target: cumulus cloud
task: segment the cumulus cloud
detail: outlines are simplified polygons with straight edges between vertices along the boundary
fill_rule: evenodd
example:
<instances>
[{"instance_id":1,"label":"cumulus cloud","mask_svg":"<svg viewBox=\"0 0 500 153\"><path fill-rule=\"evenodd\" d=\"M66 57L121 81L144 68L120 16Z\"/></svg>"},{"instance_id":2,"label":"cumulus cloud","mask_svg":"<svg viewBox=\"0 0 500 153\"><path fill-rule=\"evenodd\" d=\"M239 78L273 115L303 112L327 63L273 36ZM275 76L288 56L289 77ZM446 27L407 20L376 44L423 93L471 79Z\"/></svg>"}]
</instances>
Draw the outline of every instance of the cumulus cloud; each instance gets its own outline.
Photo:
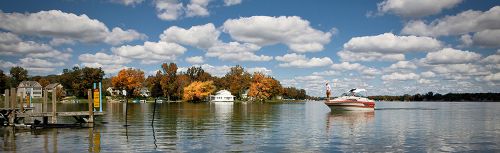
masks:
<instances>
[{"instance_id":1,"label":"cumulus cloud","mask_svg":"<svg viewBox=\"0 0 500 153\"><path fill-rule=\"evenodd\" d=\"M246 68L246 71L250 73L251 74L255 73L256 72L262 73L266 75L270 75L272 74L272 70L265 67L253 67L251 68Z\"/></svg>"},{"instance_id":2,"label":"cumulus cloud","mask_svg":"<svg viewBox=\"0 0 500 153\"><path fill-rule=\"evenodd\" d=\"M478 61L481 57L481 55L477 53L473 52L467 51L458 50L450 48L445 48L441 50L436 52L431 52L427 54L423 61L430 64L457 64L474 62Z\"/></svg>"},{"instance_id":3,"label":"cumulus cloud","mask_svg":"<svg viewBox=\"0 0 500 153\"><path fill-rule=\"evenodd\" d=\"M386 0L377 4L378 8L378 12L381 14L389 13L393 13L399 16L413 18L426 16L440 13L442 10L452 8L458 4L462 2L462 0L442 0L438 1L432 0Z\"/></svg>"},{"instance_id":4,"label":"cumulus cloud","mask_svg":"<svg viewBox=\"0 0 500 153\"><path fill-rule=\"evenodd\" d=\"M393 64L389 66L389 69L395 69L393 70L402 69L417 69L417 67L413 62L407 61L398 61L398 62Z\"/></svg>"},{"instance_id":5,"label":"cumulus cloud","mask_svg":"<svg viewBox=\"0 0 500 153\"><path fill-rule=\"evenodd\" d=\"M354 52L343 50L336 53L341 59L341 61L346 61L350 62L359 61L398 61L405 60L405 55L403 54L388 54L376 52Z\"/></svg>"},{"instance_id":6,"label":"cumulus cloud","mask_svg":"<svg viewBox=\"0 0 500 153\"><path fill-rule=\"evenodd\" d=\"M353 70L360 71L366 68L366 67L358 63L352 63L352 64L348 62L341 62L343 63L336 64L332 64L331 68L337 70Z\"/></svg>"},{"instance_id":7,"label":"cumulus cloud","mask_svg":"<svg viewBox=\"0 0 500 153\"><path fill-rule=\"evenodd\" d=\"M481 46L488 47L500 47L500 29L496 29L492 30L488 29L475 33L474 36L472 38L474 44Z\"/></svg>"},{"instance_id":8,"label":"cumulus cloud","mask_svg":"<svg viewBox=\"0 0 500 153\"><path fill-rule=\"evenodd\" d=\"M112 52L117 55L120 56L133 59L137 59L141 60L141 63L146 64L150 64L162 62L167 61L175 61L177 56L183 54L187 49L175 43L161 42L150 42L146 41L143 45L137 45L133 46L127 45L112 48Z\"/></svg>"},{"instance_id":9,"label":"cumulus cloud","mask_svg":"<svg viewBox=\"0 0 500 153\"><path fill-rule=\"evenodd\" d=\"M435 20L427 24L421 20L413 20L407 23L403 29L402 29L401 33L405 34L425 36L434 36L432 37L455 35L460 35L467 34L473 32L477 32L489 29L500 29L500 10L500 6L494 6L489 10L484 12L480 11L476 11L470 10L462 12L454 16L447 16L443 18Z\"/></svg>"},{"instance_id":10,"label":"cumulus cloud","mask_svg":"<svg viewBox=\"0 0 500 153\"><path fill-rule=\"evenodd\" d=\"M234 39L238 41L256 44L262 46L282 43L287 45L292 51L300 53L320 51L324 49L324 45L330 42L332 34L331 32L323 32L311 27L309 21L303 19L297 16L282 16L278 17L262 16L254 16L250 17L244 17L237 19L230 19L225 21L222 27L224 32L226 32Z\"/></svg>"},{"instance_id":11,"label":"cumulus cloud","mask_svg":"<svg viewBox=\"0 0 500 153\"><path fill-rule=\"evenodd\" d=\"M182 28L175 26L170 27L163 32L160 36L160 40L168 42L175 42L180 44L194 46L202 49L206 49L215 45L220 42L218 39L220 32L215 27L212 23L208 23L208 24L196 26L192 26L191 28L187 29Z\"/></svg>"},{"instance_id":12,"label":"cumulus cloud","mask_svg":"<svg viewBox=\"0 0 500 153\"><path fill-rule=\"evenodd\" d=\"M82 62L85 63L99 63L105 65L115 65L126 64L131 62L131 60L127 58L119 56L106 54L107 53L98 52L94 54L87 54L89 53L83 54L81 54L78 59Z\"/></svg>"},{"instance_id":13,"label":"cumulus cloud","mask_svg":"<svg viewBox=\"0 0 500 153\"><path fill-rule=\"evenodd\" d=\"M495 74L490 74L486 76L485 75L483 79L487 81L489 81L500 82L500 73L493 73Z\"/></svg>"},{"instance_id":14,"label":"cumulus cloud","mask_svg":"<svg viewBox=\"0 0 500 153\"><path fill-rule=\"evenodd\" d=\"M78 15L71 13L66 13L59 10L51 10L49 11L42 11L35 13L27 13L23 14L19 13L5 13L0 11L0 21L0 29L6 30L18 34L54 38L54 43L69 42L76 40L82 42L101 42L103 41L114 45L139 39L144 39L146 35L138 33L134 30L123 30L119 28L115 28L111 32L105 24L95 19L90 19L86 14ZM106 38L116 38L116 40L111 40ZM124 37L123 39L115 37L117 36Z\"/></svg>"},{"instance_id":15,"label":"cumulus cloud","mask_svg":"<svg viewBox=\"0 0 500 153\"><path fill-rule=\"evenodd\" d=\"M71 57L70 53L60 51L53 49L50 45L37 43L32 41L24 41L20 39L17 35L7 32L0 32L0 51L1 49L0 55L18 56L22 56L36 58L45 58L56 59L66 61Z\"/></svg>"},{"instance_id":16,"label":"cumulus cloud","mask_svg":"<svg viewBox=\"0 0 500 153\"><path fill-rule=\"evenodd\" d=\"M383 73L379 70L375 68L369 67L371 68L368 68L361 70L361 72L363 75L370 76L374 76L382 74Z\"/></svg>"},{"instance_id":17,"label":"cumulus cloud","mask_svg":"<svg viewBox=\"0 0 500 153\"><path fill-rule=\"evenodd\" d=\"M183 12L182 12L184 8L182 3L178 2L178 0L155 0L154 3L157 13L157 17L163 20L172 21L172 20L176 20L181 16Z\"/></svg>"},{"instance_id":18,"label":"cumulus cloud","mask_svg":"<svg viewBox=\"0 0 500 153\"><path fill-rule=\"evenodd\" d=\"M242 3L242 0L224 0L224 4L225 6L229 6L236 5Z\"/></svg>"},{"instance_id":19,"label":"cumulus cloud","mask_svg":"<svg viewBox=\"0 0 500 153\"><path fill-rule=\"evenodd\" d=\"M14 67L18 65L14 63L8 61L0 60L0 68L5 69L11 69L9 68Z\"/></svg>"},{"instance_id":20,"label":"cumulus cloud","mask_svg":"<svg viewBox=\"0 0 500 153\"><path fill-rule=\"evenodd\" d=\"M127 6L134 6L143 2L145 0L110 0L111 2L121 4Z\"/></svg>"},{"instance_id":21,"label":"cumulus cloud","mask_svg":"<svg viewBox=\"0 0 500 153\"><path fill-rule=\"evenodd\" d=\"M201 56L191 56L193 57L188 57L185 59L188 63L195 64L199 64L204 63L204 58Z\"/></svg>"},{"instance_id":22,"label":"cumulus cloud","mask_svg":"<svg viewBox=\"0 0 500 153\"><path fill-rule=\"evenodd\" d=\"M444 64L436 65L432 66L431 70L436 73L445 75L450 76L463 76L461 75L468 76L482 76L492 73L483 67L475 64L468 63L466 64Z\"/></svg>"},{"instance_id":23,"label":"cumulus cloud","mask_svg":"<svg viewBox=\"0 0 500 153\"><path fill-rule=\"evenodd\" d=\"M436 74L431 71L425 71L427 72L423 72L419 75L425 78L431 78L436 76Z\"/></svg>"},{"instance_id":24,"label":"cumulus cloud","mask_svg":"<svg viewBox=\"0 0 500 153\"><path fill-rule=\"evenodd\" d=\"M295 54L297 53L293 53L291 54L287 54L283 56L277 56L274 58L278 61L285 62L278 65L281 67L290 67L301 68L320 67L327 66L333 64L333 62L329 57L317 58L313 57L315 58L308 59L305 55Z\"/></svg>"},{"instance_id":25,"label":"cumulus cloud","mask_svg":"<svg viewBox=\"0 0 500 153\"><path fill-rule=\"evenodd\" d=\"M237 61L269 61L273 59L271 56L261 55L255 55L256 51L260 50L261 47L253 44L247 43L241 44L237 42L232 42L228 43L219 43L214 46L210 47L207 51L206 56L211 57L217 57L222 60Z\"/></svg>"},{"instance_id":26,"label":"cumulus cloud","mask_svg":"<svg viewBox=\"0 0 500 153\"><path fill-rule=\"evenodd\" d=\"M387 81L399 81L414 80L418 79L420 76L414 73L403 73L395 72L388 75L383 75L381 78L382 80Z\"/></svg>"},{"instance_id":27,"label":"cumulus cloud","mask_svg":"<svg viewBox=\"0 0 500 153\"><path fill-rule=\"evenodd\" d=\"M441 42L433 38L428 37L408 36L397 36L391 33L385 33L380 35L372 36L367 36L357 37L351 38L348 42L343 45L344 49L353 52L368 52L391 53L400 53L420 51L431 51L436 50L441 48L442 44Z\"/></svg>"},{"instance_id":28,"label":"cumulus cloud","mask_svg":"<svg viewBox=\"0 0 500 153\"><path fill-rule=\"evenodd\" d=\"M208 2L209 4L210 0L191 0L190 4L187 5L186 10L186 16L190 17L197 16L207 16L210 14L208 10L207 11Z\"/></svg>"},{"instance_id":29,"label":"cumulus cloud","mask_svg":"<svg viewBox=\"0 0 500 153\"><path fill-rule=\"evenodd\" d=\"M491 55L486 57L487 58L482 59L481 62L486 63L496 64L500 64L500 49L498 50L497 50L496 54Z\"/></svg>"}]
</instances>

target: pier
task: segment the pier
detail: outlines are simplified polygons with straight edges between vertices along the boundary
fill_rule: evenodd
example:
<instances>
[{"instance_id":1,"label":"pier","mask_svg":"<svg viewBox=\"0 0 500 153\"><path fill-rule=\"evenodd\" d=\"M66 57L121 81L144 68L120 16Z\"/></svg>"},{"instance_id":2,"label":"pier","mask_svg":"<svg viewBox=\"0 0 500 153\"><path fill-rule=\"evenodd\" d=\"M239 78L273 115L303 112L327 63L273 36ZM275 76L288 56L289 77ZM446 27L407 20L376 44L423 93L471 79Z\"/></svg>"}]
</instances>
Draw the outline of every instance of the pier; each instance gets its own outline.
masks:
<instances>
[{"instance_id":1,"label":"pier","mask_svg":"<svg viewBox=\"0 0 500 153\"><path fill-rule=\"evenodd\" d=\"M92 91L88 88L88 110L69 112L57 112L57 103L56 88L52 89L51 108L49 112L48 105L48 97L49 93L47 90L43 90L43 100L42 107L41 111L36 111L32 106L31 108L28 100L24 101L24 98L22 97L18 99L16 88L5 89L5 96L4 107L0 109L0 126L9 126L32 127L30 128L39 127L66 127L83 123L93 123L96 116L100 116L105 114L102 112L94 112L93 100L92 95ZM73 124L58 124L57 119L59 117L72 117L77 121ZM42 118L42 121L36 120L36 118Z\"/></svg>"}]
</instances>

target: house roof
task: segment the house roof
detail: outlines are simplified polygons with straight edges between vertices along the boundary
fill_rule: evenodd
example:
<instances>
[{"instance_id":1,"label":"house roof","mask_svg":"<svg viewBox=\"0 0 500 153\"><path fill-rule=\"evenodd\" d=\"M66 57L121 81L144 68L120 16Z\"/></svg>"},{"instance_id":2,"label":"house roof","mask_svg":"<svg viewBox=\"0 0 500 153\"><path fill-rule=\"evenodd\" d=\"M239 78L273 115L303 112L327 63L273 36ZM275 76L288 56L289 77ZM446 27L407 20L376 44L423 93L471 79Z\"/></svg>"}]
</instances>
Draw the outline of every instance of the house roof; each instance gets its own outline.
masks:
<instances>
[{"instance_id":1,"label":"house roof","mask_svg":"<svg viewBox=\"0 0 500 153\"><path fill-rule=\"evenodd\" d=\"M47 89L53 89L59 85L61 84L59 83L53 83L48 85L44 88Z\"/></svg>"},{"instance_id":2,"label":"house roof","mask_svg":"<svg viewBox=\"0 0 500 153\"><path fill-rule=\"evenodd\" d=\"M225 90L221 90L217 92L215 96L230 97L234 97L229 91Z\"/></svg>"},{"instance_id":3,"label":"house roof","mask_svg":"<svg viewBox=\"0 0 500 153\"><path fill-rule=\"evenodd\" d=\"M38 82L34 81L22 81L18 86L18 88L30 88L37 87L41 88L42 87Z\"/></svg>"}]
</instances>

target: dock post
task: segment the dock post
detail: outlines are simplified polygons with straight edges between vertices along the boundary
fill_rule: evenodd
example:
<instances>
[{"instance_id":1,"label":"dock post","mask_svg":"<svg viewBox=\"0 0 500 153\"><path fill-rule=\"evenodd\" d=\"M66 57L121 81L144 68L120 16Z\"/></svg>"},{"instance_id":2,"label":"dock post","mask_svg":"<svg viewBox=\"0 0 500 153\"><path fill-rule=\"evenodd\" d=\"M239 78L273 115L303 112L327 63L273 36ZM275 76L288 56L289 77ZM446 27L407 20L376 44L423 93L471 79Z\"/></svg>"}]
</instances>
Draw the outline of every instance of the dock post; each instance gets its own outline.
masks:
<instances>
[{"instance_id":1,"label":"dock post","mask_svg":"<svg viewBox=\"0 0 500 153\"><path fill-rule=\"evenodd\" d=\"M92 90L90 89L88 89L88 97L89 113L89 117L87 122L92 123L93 123L94 118L93 105Z\"/></svg>"},{"instance_id":2,"label":"dock post","mask_svg":"<svg viewBox=\"0 0 500 153\"><path fill-rule=\"evenodd\" d=\"M56 98L57 100L56 94L56 90L58 89L54 88L52 91L52 123L55 124L57 123L57 115L56 117L57 113L56 115L57 110L55 109L57 109L56 106Z\"/></svg>"},{"instance_id":3,"label":"dock post","mask_svg":"<svg viewBox=\"0 0 500 153\"><path fill-rule=\"evenodd\" d=\"M10 106L9 107L10 102L9 99L10 101L9 96L10 92L9 89L5 89L5 95L4 108L9 108Z\"/></svg>"},{"instance_id":4,"label":"dock post","mask_svg":"<svg viewBox=\"0 0 500 153\"><path fill-rule=\"evenodd\" d=\"M16 115L15 111L16 107L16 92L15 88L11 88L10 91L11 95L10 93L10 103L11 111L12 111L9 116L9 125L14 126L14 123Z\"/></svg>"},{"instance_id":5,"label":"dock post","mask_svg":"<svg viewBox=\"0 0 500 153\"><path fill-rule=\"evenodd\" d=\"M43 101L42 108L42 112L47 112L47 107L48 93L47 89L45 89L43 95Z\"/></svg>"}]
</instances>

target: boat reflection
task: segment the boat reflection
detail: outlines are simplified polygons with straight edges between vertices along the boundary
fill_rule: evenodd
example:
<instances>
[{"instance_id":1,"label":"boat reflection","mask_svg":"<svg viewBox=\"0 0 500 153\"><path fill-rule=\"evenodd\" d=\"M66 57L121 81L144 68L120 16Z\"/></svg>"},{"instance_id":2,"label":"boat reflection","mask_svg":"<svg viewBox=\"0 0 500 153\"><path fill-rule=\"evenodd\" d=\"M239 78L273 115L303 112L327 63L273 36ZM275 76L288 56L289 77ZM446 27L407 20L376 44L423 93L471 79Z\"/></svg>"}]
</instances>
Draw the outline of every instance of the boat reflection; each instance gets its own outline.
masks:
<instances>
[{"instance_id":1,"label":"boat reflection","mask_svg":"<svg viewBox=\"0 0 500 153\"><path fill-rule=\"evenodd\" d=\"M351 129L351 132L355 132L357 128L358 129L365 126L366 124L371 123L374 121L375 113L374 111L333 111L329 113L328 112L326 121L328 122L326 124L327 128L326 126L327 133L331 131L333 127L338 127L344 129Z\"/></svg>"}]
</instances>

